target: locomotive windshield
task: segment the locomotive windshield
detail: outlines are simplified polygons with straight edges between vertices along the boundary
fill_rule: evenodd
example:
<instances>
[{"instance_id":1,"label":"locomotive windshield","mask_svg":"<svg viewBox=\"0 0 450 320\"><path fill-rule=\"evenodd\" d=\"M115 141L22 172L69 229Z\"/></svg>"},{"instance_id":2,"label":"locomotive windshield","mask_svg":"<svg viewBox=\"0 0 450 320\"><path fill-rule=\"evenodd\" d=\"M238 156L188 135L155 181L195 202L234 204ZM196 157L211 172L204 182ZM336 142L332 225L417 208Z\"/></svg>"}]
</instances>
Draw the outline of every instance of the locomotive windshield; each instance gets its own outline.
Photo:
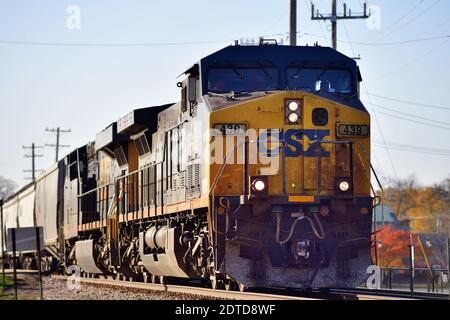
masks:
<instances>
[{"instance_id":1,"label":"locomotive windshield","mask_svg":"<svg viewBox=\"0 0 450 320\"><path fill-rule=\"evenodd\" d=\"M319 68L315 69L309 68L287 68L287 85L290 90L321 91L339 94L350 94L353 92L352 79L350 72L348 70L340 69L323 69Z\"/></svg>"},{"instance_id":2,"label":"locomotive windshield","mask_svg":"<svg viewBox=\"0 0 450 320\"><path fill-rule=\"evenodd\" d=\"M208 71L208 91L216 93L225 93L233 91L237 93L244 92L249 92L275 90L279 87L279 73L277 68L270 68L256 67L250 68L237 67L233 68L213 68Z\"/></svg>"}]
</instances>

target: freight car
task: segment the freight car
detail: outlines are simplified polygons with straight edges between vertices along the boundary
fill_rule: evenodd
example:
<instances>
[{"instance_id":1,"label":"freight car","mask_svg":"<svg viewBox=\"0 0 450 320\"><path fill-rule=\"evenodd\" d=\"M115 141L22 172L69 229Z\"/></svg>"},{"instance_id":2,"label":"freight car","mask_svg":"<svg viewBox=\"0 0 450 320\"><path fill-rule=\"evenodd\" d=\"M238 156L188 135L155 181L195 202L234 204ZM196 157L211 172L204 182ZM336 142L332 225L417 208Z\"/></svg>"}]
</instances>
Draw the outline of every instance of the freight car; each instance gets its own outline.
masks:
<instances>
[{"instance_id":1,"label":"freight car","mask_svg":"<svg viewBox=\"0 0 450 320\"><path fill-rule=\"evenodd\" d=\"M370 180L370 116L360 100L360 71L355 61L330 48L282 46L264 42L257 46L230 46L203 58L184 72L185 79L177 84L181 97L178 103L135 109L97 134L95 141L73 151L46 173L5 203L5 227L28 224L45 226L47 258L60 267L78 265L83 272L93 274L114 274L119 277L164 282L173 279L201 279L216 288L223 286L227 289L257 287L309 288L353 287L365 280L367 267L371 264L372 213L374 205ZM29 217L22 222L20 205Z\"/></svg>"}]
</instances>

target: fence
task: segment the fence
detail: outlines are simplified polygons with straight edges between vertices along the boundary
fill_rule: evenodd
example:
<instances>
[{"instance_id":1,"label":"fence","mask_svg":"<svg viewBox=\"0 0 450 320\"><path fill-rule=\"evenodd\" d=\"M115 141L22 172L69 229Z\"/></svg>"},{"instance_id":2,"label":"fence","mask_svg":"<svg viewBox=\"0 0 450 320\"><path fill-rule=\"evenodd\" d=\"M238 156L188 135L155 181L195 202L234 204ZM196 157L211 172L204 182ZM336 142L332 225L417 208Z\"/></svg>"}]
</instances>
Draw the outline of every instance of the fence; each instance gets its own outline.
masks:
<instances>
[{"instance_id":1,"label":"fence","mask_svg":"<svg viewBox=\"0 0 450 320\"><path fill-rule=\"evenodd\" d=\"M380 269L380 289L384 289L404 291L437 293L448 294L449 292L449 276L448 269L418 268L384 267Z\"/></svg>"}]
</instances>

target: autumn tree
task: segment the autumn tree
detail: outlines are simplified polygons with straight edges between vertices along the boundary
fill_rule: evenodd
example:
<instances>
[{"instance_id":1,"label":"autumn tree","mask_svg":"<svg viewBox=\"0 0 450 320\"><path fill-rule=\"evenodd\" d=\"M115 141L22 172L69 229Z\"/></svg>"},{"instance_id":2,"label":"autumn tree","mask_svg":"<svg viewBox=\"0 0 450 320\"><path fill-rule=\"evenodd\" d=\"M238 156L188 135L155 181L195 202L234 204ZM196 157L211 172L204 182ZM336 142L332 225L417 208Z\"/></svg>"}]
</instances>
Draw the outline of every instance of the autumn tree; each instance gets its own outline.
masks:
<instances>
[{"instance_id":1,"label":"autumn tree","mask_svg":"<svg viewBox=\"0 0 450 320\"><path fill-rule=\"evenodd\" d=\"M414 247L415 257L415 268L427 268L436 261L439 257L433 248L429 248L424 244L424 240L417 233L406 230L400 230L390 225L388 225L377 234L376 243L377 249L378 265L384 267L394 267L405 268L409 267L410 249L410 237L412 237L412 242ZM375 250L372 250L373 257L374 259Z\"/></svg>"},{"instance_id":2,"label":"autumn tree","mask_svg":"<svg viewBox=\"0 0 450 320\"><path fill-rule=\"evenodd\" d=\"M441 198L437 196L433 188L429 187L418 189L416 193L416 206L409 211L410 225L411 229L419 233L443 233L443 228L442 230L443 222L449 216L445 217L446 203Z\"/></svg>"},{"instance_id":3,"label":"autumn tree","mask_svg":"<svg viewBox=\"0 0 450 320\"><path fill-rule=\"evenodd\" d=\"M416 208L418 205L416 201L417 196L417 192L419 188L416 178L413 175L405 179L390 179L388 188L385 189L385 203L388 205L399 222L405 225L407 225L409 221L409 214L411 210Z\"/></svg>"},{"instance_id":4,"label":"autumn tree","mask_svg":"<svg viewBox=\"0 0 450 320\"><path fill-rule=\"evenodd\" d=\"M443 205L438 212L436 212L437 225L437 229L438 233L443 234L450 236L450 176L441 182L432 186L433 196L439 200Z\"/></svg>"}]
</instances>

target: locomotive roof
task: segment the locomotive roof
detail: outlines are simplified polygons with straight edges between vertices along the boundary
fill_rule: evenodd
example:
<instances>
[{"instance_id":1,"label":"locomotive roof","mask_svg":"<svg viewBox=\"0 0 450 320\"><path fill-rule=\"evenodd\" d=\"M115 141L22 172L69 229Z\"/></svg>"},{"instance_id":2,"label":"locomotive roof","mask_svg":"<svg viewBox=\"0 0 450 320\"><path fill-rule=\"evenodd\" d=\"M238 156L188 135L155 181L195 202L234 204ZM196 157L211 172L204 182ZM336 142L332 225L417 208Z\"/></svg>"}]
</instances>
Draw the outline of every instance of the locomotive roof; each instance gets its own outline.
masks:
<instances>
[{"instance_id":1,"label":"locomotive roof","mask_svg":"<svg viewBox=\"0 0 450 320\"><path fill-rule=\"evenodd\" d=\"M229 46L224 48L201 59L201 63L202 67L234 61L258 61L262 63L271 63L280 67L287 66L291 64L300 65L326 65L327 67L338 66L352 68L356 68L356 62L352 59L337 51L329 47L313 46L287 46L271 45L249 46Z\"/></svg>"},{"instance_id":2,"label":"locomotive roof","mask_svg":"<svg viewBox=\"0 0 450 320\"><path fill-rule=\"evenodd\" d=\"M361 81L361 76L357 64L355 60L329 47L313 46L286 46L272 45L244 46L237 45L226 47L201 59L199 63L202 76L202 95L206 95L208 90L207 79L206 75L209 68L220 67L248 66L263 67L273 66L282 70L289 67L316 68L337 68L348 69L351 73L354 81ZM339 96L329 93L316 92L315 94L320 96L349 106L365 112L367 111L358 96L344 97ZM194 65L184 73L198 73L198 65Z\"/></svg>"}]
</instances>

